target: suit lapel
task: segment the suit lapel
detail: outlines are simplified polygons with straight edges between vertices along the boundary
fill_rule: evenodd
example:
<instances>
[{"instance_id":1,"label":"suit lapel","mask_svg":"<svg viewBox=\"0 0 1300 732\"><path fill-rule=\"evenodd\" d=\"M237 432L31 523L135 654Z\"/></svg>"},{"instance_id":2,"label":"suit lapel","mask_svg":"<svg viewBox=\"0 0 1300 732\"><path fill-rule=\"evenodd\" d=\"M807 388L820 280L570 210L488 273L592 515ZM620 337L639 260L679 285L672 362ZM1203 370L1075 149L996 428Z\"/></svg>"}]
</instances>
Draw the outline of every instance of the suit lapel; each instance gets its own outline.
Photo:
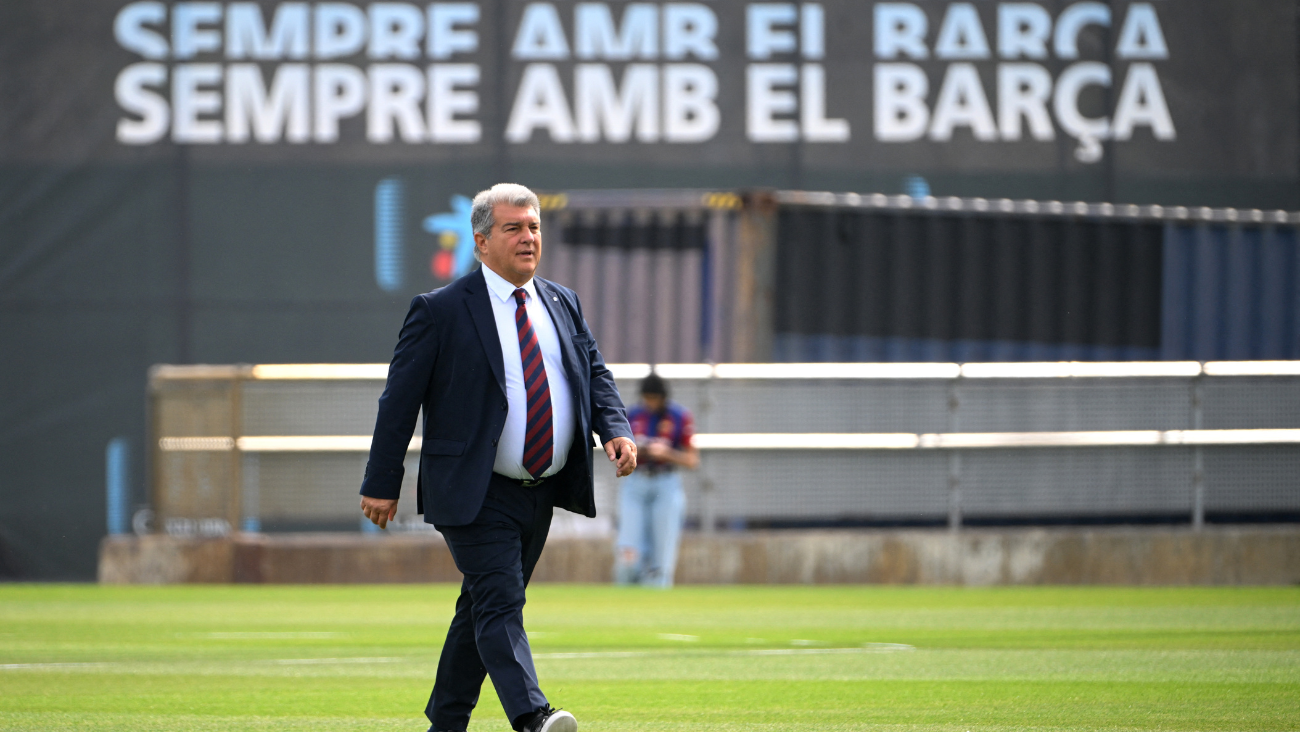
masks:
<instances>
[{"instance_id":1,"label":"suit lapel","mask_svg":"<svg viewBox=\"0 0 1300 732\"><path fill-rule=\"evenodd\" d=\"M503 395L506 391L503 353L486 283L481 268L466 276L465 301L483 346L495 378Z\"/></svg>"},{"instance_id":2,"label":"suit lapel","mask_svg":"<svg viewBox=\"0 0 1300 732\"><path fill-rule=\"evenodd\" d=\"M572 340L572 334L575 330L567 308L558 300L559 296L549 282L540 278L535 278L536 287L543 304L548 312L556 329L562 352L562 357L570 384L574 384L578 374L576 354Z\"/></svg>"}]
</instances>

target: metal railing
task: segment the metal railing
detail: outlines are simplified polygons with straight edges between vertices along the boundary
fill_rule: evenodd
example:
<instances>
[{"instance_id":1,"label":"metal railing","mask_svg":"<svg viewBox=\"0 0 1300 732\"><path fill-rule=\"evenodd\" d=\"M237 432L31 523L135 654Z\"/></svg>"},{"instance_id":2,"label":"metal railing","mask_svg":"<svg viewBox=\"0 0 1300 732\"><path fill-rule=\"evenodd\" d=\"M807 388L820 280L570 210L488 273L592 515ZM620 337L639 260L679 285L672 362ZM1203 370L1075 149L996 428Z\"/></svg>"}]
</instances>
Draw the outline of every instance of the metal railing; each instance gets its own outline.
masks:
<instances>
[{"instance_id":1,"label":"metal railing","mask_svg":"<svg viewBox=\"0 0 1300 732\"><path fill-rule=\"evenodd\" d=\"M632 364L612 366L617 378L626 381L642 378L653 369L665 378L705 384L700 401L701 424L707 427L711 410L716 407L707 384L715 380L945 380L949 385L947 404L950 432L823 432L702 432L694 441L699 450L787 450L791 451L850 450L886 451L901 450L939 450L948 452L948 525L954 529L962 526L962 451L999 449L1191 446L1191 501L1189 523L1198 530L1204 526L1206 516L1204 446L1300 445L1300 418L1294 428L1204 429L1203 378L1208 377L1300 377L1300 361L1219 362L1109 362L864 364L860 363L756 364L668 364L664 365ZM958 432L961 399L958 391L963 380L1147 379L1187 379L1191 429ZM711 527L717 524L712 498L714 479L707 475L700 484L701 526ZM1296 489L1288 508L1300 510L1300 489Z\"/></svg>"},{"instance_id":2,"label":"metal railing","mask_svg":"<svg viewBox=\"0 0 1300 732\"><path fill-rule=\"evenodd\" d=\"M904 364L665 364L655 367L697 416L696 446L706 454L703 471L690 479L693 516L706 531L721 523L867 519L934 520L941 508L949 527L960 527L971 510L978 514L1184 513L1191 526L1203 527L1207 513L1207 449L1231 457L1241 449L1270 450L1265 460L1300 460L1300 418L1258 411L1225 418L1216 407L1207 422L1206 385L1226 404L1222 386L1246 387L1256 399L1284 406L1300 392L1300 362ZM156 451L152 463L154 507L163 530L220 532L220 526L259 529L269 514L283 522L297 514L346 522L355 518L355 491L370 443L367 429L388 368L382 364L292 364L227 367L155 367L151 377ZM1234 486L1225 484L1215 495L1219 512L1300 511L1300 488L1274 478L1245 488L1265 496L1233 503ZM647 363L610 366L625 396L636 394L635 382L651 371ZM1152 462L1161 464L1157 499L1141 474ZM1110 482L1089 501L1089 470ZM912 429L844 429L864 422ZM612 488L606 485L597 502L610 509ZM1035 495L1028 508L1013 495L1017 490ZM1107 467L1131 461L1131 476ZM417 460L421 440L417 434L408 461ZM1034 474L1022 474L1024 464L1036 465Z\"/></svg>"}]
</instances>

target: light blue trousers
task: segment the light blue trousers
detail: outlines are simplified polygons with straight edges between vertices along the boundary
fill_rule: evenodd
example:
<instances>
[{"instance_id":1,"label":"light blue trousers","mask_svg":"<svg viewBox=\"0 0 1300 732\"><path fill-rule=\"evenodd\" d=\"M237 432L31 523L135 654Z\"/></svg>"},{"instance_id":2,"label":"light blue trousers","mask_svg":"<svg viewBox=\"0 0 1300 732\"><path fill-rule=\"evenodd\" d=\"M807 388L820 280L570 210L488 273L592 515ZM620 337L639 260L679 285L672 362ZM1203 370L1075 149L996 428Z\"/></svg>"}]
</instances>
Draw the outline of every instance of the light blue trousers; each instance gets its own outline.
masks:
<instances>
[{"instance_id":1,"label":"light blue trousers","mask_svg":"<svg viewBox=\"0 0 1300 732\"><path fill-rule=\"evenodd\" d=\"M615 583L620 584L636 584L665 588L672 587L685 510L685 498L680 475L674 470L653 475L637 472L620 481L619 528L615 551Z\"/></svg>"}]
</instances>

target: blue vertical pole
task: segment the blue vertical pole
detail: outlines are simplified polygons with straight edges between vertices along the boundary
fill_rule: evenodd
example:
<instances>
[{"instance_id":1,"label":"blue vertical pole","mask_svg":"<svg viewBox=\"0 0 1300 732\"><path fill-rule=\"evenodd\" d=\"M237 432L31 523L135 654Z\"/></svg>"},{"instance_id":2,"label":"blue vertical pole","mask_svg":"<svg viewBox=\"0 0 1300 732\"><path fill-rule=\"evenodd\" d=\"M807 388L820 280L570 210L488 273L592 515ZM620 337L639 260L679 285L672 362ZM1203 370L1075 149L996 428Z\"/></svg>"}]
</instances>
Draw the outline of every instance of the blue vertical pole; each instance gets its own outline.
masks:
<instances>
[{"instance_id":1,"label":"blue vertical pole","mask_svg":"<svg viewBox=\"0 0 1300 732\"><path fill-rule=\"evenodd\" d=\"M260 514L260 458L257 452L244 452L241 458L243 462L241 467L242 485L241 496L243 505L241 510L242 514L241 530L245 532L256 533L261 531Z\"/></svg>"},{"instance_id":2,"label":"blue vertical pole","mask_svg":"<svg viewBox=\"0 0 1300 732\"><path fill-rule=\"evenodd\" d=\"M404 249L403 211L404 203L404 186L400 178L390 177L382 180L376 185L374 205L374 261L376 283L384 291L393 292L401 288L403 277Z\"/></svg>"},{"instance_id":3,"label":"blue vertical pole","mask_svg":"<svg viewBox=\"0 0 1300 732\"><path fill-rule=\"evenodd\" d=\"M124 534L129 532L128 519L130 498L128 473L129 463L128 440L124 437L116 437L108 442L106 450L106 502L107 530L110 535Z\"/></svg>"}]
</instances>

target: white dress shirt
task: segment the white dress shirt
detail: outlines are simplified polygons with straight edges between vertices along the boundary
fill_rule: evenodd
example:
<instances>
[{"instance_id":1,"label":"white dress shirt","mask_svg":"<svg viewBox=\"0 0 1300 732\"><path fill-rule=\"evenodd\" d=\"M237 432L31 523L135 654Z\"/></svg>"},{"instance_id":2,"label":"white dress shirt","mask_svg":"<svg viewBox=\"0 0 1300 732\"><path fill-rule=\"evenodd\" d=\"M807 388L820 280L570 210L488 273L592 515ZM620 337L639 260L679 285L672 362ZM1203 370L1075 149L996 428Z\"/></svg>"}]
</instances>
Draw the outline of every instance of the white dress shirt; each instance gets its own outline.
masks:
<instances>
[{"instance_id":1,"label":"white dress shirt","mask_svg":"<svg viewBox=\"0 0 1300 732\"><path fill-rule=\"evenodd\" d=\"M502 350L508 407L507 417L497 448L494 472L511 478L526 480L531 477L522 466L526 427L527 408L518 332L515 320L517 304L513 294L516 287L486 266L482 266ZM553 460L542 476L552 476L565 466L575 429L572 394L563 366L561 346L556 328L546 308L538 299L534 281L530 279L522 288L528 293L525 308L540 345L551 399L553 436Z\"/></svg>"}]
</instances>

